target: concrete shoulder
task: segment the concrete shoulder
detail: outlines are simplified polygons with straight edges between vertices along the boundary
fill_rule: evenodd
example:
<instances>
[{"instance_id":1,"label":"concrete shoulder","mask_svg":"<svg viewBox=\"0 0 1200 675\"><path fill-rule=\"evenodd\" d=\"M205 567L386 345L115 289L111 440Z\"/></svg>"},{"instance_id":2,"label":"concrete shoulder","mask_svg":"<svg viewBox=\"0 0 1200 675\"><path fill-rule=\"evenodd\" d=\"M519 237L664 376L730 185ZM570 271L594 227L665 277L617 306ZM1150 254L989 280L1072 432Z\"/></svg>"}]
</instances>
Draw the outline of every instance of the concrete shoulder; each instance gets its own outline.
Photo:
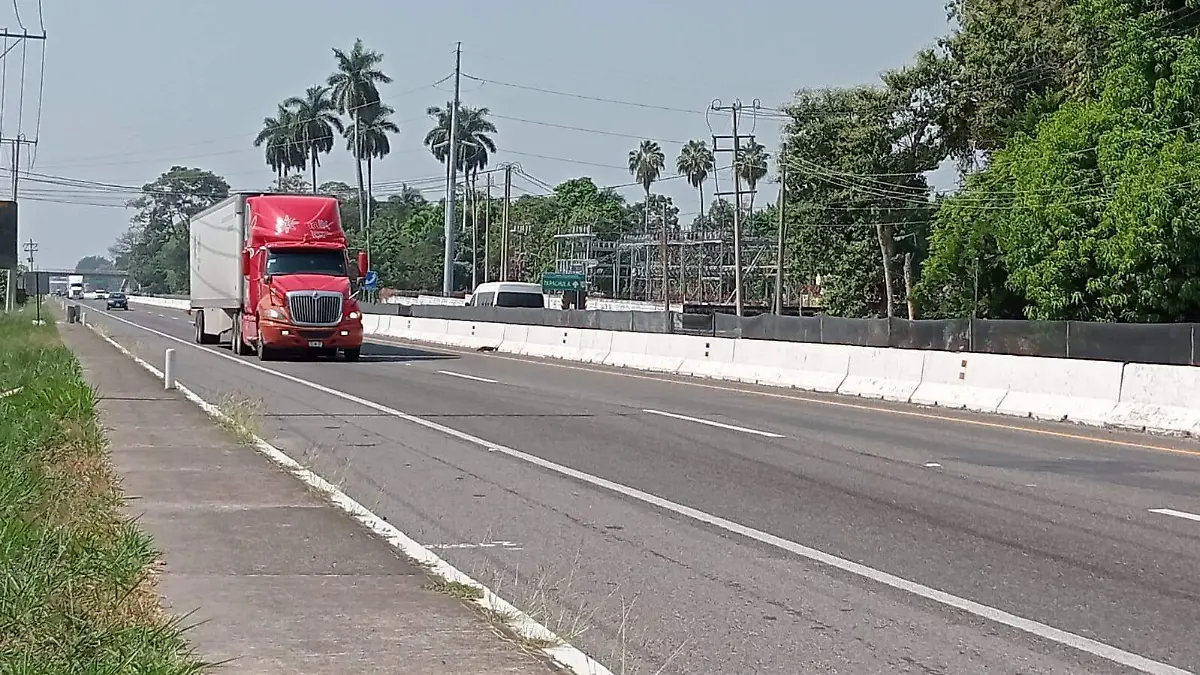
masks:
<instances>
[{"instance_id":1,"label":"concrete shoulder","mask_svg":"<svg viewBox=\"0 0 1200 675\"><path fill-rule=\"evenodd\" d=\"M422 673L426 674L493 673L518 674L555 672L549 664L502 637L488 621L455 597L430 589L430 578L420 569L253 450L242 445L178 393L163 391L161 383L90 331L63 324L63 340L76 352L88 381L100 392L99 410L132 514L152 537L164 560L159 588L169 612L187 616L190 640L204 660L230 662L237 673Z\"/></svg>"}]
</instances>

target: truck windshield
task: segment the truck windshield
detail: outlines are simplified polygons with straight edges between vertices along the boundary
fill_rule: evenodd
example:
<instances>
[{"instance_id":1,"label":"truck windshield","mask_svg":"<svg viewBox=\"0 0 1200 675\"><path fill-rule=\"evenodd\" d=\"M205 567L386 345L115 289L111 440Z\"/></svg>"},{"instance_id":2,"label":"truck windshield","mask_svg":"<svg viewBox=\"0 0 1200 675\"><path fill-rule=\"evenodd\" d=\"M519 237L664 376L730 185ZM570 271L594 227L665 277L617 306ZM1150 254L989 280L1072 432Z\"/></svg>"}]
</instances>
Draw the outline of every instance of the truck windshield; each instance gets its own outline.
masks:
<instances>
[{"instance_id":1,"label":"truck windshield","mask_svg":"<svg viewBox=\"0 0 1200 675\"><path fill-rule=\"evenodd\" d=\"M347 276L345 256L341 250L276 250L270 252L267 259L266 274L272 276L295 274L317 274L337 276Z\"/></svg>"}]
</instances>

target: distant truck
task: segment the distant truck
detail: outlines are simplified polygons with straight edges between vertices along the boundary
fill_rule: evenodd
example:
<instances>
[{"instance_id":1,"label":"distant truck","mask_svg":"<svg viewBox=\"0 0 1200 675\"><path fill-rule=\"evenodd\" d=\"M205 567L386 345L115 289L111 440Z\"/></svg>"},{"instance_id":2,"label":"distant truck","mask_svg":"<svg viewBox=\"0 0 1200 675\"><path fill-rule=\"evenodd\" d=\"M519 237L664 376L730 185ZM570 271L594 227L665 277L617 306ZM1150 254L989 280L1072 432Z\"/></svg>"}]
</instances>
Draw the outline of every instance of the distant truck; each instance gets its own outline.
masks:
<instances>
[{"instance_id":1,"label":"distant truck","mask_svg":"<svg viewBox=\"0 0 1200 675\"><path fill-rule=\"evenodd\" d=\"M216 344L227 334L232 350L241 356L255 352L260 360L268 360L285 351L334 356L340 351L347 361L359 360L364 333L360 308L352 288L367 270L366 254L362 252L352 261L341 224L338 200L333 196L264 193L236 194L189 219L191 306L197 344Z\"/></svg>"},{"instance_id":2,"label":"distant truck","mask_svg":"<svg viewBox=\"0 0 1200 675\"><path fill-rule=\"evenodd\" d=\"M84 291L84 280L83 275L72 274L68 276L68 296L72 299L82 299Z\"/></svg>"}]
</instances>

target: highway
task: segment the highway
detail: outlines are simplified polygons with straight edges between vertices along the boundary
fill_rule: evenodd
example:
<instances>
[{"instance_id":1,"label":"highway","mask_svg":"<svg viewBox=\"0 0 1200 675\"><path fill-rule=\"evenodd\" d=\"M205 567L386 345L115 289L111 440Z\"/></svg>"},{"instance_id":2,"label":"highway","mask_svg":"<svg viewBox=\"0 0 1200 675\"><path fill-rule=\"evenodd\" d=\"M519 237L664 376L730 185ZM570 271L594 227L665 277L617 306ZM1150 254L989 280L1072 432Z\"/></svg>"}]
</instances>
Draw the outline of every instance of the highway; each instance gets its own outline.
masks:
<instances>
[{"instance_id":1,"label":"highway","mask_svg":"<svg viewBox=\"0 0 1200 675\"><path fill-rule=\"evenodd\" d=\"M560 362L388 342L367 344L361 361L268 362L232 356L228 348L192 346L190 318L180 311L136 305L131 312L104 313L102 302L88 302L88 318L118 342L160 368L165 348L176 349L179 380L212 403L235 396L259 399L262 436L449 561L562 634L616 673L1113 673L1200 672L1200 444L1184 440L634 372Z\"/></svg>"}]
</instances>

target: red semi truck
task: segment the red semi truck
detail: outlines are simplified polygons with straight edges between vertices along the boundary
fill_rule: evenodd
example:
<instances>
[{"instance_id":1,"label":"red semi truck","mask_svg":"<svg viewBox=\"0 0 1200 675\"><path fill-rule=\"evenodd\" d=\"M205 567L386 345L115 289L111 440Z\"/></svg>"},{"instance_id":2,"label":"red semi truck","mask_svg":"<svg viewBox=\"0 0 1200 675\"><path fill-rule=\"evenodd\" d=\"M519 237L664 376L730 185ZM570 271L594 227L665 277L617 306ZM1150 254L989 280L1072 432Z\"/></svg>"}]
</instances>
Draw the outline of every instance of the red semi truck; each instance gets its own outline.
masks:
<instances>
[{"instance_id":1,"label":"red semi truck","mask_svg":"<svg viewBox=\"0 0 1200 675\"><path fill-rule=\"evenodd\" d=\"M363 251L352 261L341 225L338 201L334 196L266 193L240 193L230 197L189 219L191 313L194 318L195 342L212 345L227 338L236 355L256 354L265 361L284 351L334 356L339 350L349 362L359 359L363 338L361 311L351 286L366 273L367 261Z\"/></svg>"}]
</instances>

